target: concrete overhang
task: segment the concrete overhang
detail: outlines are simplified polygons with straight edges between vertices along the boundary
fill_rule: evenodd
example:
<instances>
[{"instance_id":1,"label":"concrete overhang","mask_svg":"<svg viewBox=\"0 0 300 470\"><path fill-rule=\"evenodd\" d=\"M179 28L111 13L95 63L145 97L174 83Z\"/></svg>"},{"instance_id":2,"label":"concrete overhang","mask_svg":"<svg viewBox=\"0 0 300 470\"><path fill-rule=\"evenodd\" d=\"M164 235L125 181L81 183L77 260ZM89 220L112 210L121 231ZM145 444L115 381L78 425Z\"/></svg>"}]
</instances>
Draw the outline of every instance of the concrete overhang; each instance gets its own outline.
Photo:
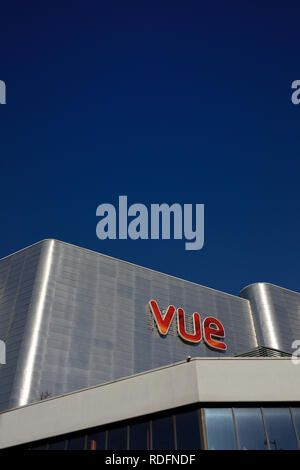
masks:
<instances>
[{"instance_id":1,"label":"concrete overhang","mask_svg":"<svg viewBox=\"0 0 300 470\"><path fill-rule=\"evenodd\" d=\"M300 378L300 367L294 364L290 358L246 358L193 358L189 361L181 362L78 391L0 413L0 449L38 440L137 417L191 404L202 403L215 405L219 403L258 403L299 402Z\"/></svg>"}]
</instances>

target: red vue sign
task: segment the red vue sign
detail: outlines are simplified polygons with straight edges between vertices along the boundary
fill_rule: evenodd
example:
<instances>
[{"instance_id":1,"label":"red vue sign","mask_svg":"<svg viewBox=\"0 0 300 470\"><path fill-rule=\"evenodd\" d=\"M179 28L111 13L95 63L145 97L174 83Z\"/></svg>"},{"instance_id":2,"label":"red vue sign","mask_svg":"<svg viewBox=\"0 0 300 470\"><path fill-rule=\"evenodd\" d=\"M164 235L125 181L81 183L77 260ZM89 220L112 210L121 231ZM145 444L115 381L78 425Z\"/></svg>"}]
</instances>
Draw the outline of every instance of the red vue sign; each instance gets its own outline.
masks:
<instances>
[{"instance_id":1,"label":"red vue sign","mask_svg":"<svg viewBox=\"0 0 300 470\"><path fill-rule=\"evenodd\" d=\"M202 336L207 346L215 350L221 351L225 351L227 348L226 344L219 340L225 338L225 331L221 322L215 318L211 316L205 318L202 323L202 329L201 326L201 318L199 313L195 312L192 317L193 319L193 333L186 332L185 313L182 308L175 308L172 304L168 307L164 316L162 314L155 300L150 300L149 305L159 332L162 336L166 336L169 330L171 323L176 311L178 335L185 341L192 343L200 343Z\"/></svg>"}]
</instances>

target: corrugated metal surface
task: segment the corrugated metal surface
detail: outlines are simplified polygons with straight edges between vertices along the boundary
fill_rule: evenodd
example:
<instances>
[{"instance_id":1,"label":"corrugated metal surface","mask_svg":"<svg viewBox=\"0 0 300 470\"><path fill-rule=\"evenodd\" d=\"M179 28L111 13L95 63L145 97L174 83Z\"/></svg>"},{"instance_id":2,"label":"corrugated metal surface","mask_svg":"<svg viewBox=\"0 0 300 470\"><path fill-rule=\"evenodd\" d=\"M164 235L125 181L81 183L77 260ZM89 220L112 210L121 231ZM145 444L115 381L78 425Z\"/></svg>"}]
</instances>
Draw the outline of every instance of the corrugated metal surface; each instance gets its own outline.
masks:
<instances>
[{"instance_id":1,"label":"corrugated metal surface","mask_svg":"<svg viewBox=\"0 0 300 470\"><path fill-rule=\"evenodd\" d=\"M18 374L17 371L19 361L23 354L27 349L26 341L24 337L24 332L30 308L37 269L40 259L42 244L37 244L29 248L23 250L0 261L0 338L6 341L6 365L0 365L0 409L4 409L8 407L10 403L10 399L13 393L13 387Z\"/></svg>"},{"instance_id":2,"label":"corrugated metal surface","mask_svg":"<svg viewBox=\"0 0 300 470\"><path fill-rule=\"evenodd\" d=\"M29 305L18 304L23 313L17 313L15 321L24 321L19 330L21 345L17 351L14 366L14 380L6 378L9 406L17 406L38 400L41 393L48 391L53 396L179 361L189 356L208 357L222 355L233 356L237 353L255 348L257 344L249 301L244 299L214 290L58 241L46 240L0 261L0 268L4 270L0 288L4 288L8 274L4 272L8 262L15 263L18 257L34 258L35 262L24 264L23 274L27 280L29 288ZM155 298L162 309L171 304L183 308L188 316L197 310L202 318L211 315L219 319L225 326L227 350L225 354L212 351L202 342L197 345L186 344L177 336L175 322L166 338L160 337L149 312L147 304L151 298ZM8 294L10 301L14 302L19 292L13 284ZM7 311L1 312L5 333L7 325ZM0 384L4 379L2 365L0 371ZM5 368L13 364L10 358Z\"/></svg>"},{"instance_id":3,"label":"corrugated metal surface","mask_svg":"<svg viewBox=\"0 0 300 470\"><path fill-rule=\"evenodd\" d=\"M266 283L257 283L249 286L242 290L240 295L250 301L257 333L257 337L259 345L280 350L291 353L296 350L292 346L293 341L300 340L300 294L281 287Z\"/></svg>"},{"instance_id":4,"label":"corrugated metal surface","mask_svg":"<svg viewBox=\"0 0 300 470\"><path fill-rule=\"evenodd\" d=\"M293 356L289 353L271 348L263 347L264 346L260 346L258 347L253 349L236 355L235 357L290 357Z\"/></svg>"}]
</instances>

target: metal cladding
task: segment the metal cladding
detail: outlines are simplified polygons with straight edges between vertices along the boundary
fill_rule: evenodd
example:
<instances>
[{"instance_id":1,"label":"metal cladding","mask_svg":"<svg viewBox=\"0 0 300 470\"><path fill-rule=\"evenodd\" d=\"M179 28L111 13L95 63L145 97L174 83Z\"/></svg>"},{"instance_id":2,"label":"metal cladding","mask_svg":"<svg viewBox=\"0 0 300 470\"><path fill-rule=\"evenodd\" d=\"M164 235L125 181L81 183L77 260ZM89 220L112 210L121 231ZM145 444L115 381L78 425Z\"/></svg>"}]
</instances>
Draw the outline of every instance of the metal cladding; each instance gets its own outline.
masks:
<instances>
[{"instance_id":1,"label":"metal cladding","mask_svg":"<svg viewBox=\"0 0 300 470\"><path fill-rule=\"evenodd\" d=\"M294 323L279 321L274 339L274 323L269 323L269 308L260 293L261 289L253 290L256 284L245 289L240 297L218 291L78 247L54 240L45 240L0 260L0 339L6 342L6 363L0 366L0 410L35 402L46 396L55 396L159 367L185 359L189 357L216 357L233 356L256 348L261 345L291 351L290 328L300 335L300 295L274 286L268 290L268 298L280 290L282 302L289 309L289 295L298 300L287 313ZM178 326L176 316L171 308L172 320L165 335L161 333L149 306L150 300L155 300L163 315L167 313L169 306L174 306L182 324ZM218 341L224 341L227 349L219 350L212 348L213 342L205 341L212 332L207 319L216 319L219 333ZM199 328L199 324L206 325L204 333Z\"/></svg>"},{"instance_id":2,"label":"metal cladding","mask_svg":"<svg viewBox=\"0 0 300 470\"><path fill-rule=\"evenodd\" d=\"M250 301L259 345L287 352L293 352L292 345L293 341L300 340L300 294L281 287L266 283L259 282L246 287L241 291L240 295L244 298Z\"/></svg>"}]
</instances>

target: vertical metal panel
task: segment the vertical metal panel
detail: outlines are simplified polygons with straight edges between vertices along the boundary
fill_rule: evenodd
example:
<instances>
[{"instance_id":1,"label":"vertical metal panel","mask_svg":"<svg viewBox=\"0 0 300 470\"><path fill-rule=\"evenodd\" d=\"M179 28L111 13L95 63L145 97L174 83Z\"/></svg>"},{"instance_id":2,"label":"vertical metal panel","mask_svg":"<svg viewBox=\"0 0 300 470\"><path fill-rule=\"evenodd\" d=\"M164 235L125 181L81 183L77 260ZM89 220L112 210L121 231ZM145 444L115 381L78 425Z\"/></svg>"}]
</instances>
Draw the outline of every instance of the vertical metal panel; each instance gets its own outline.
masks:
<instances>
[{"instance_id":1,"label":"vertical metal panel","mask_svg":"<svg viewBox=\"0 0 300 470\"><path fill-rule=\"evenodd\" d=\"M240 295L250 301L259 345L276 349L292 353L293 351L292 345L293 341L300 339L300 294L281 287L266 283L257 283L249 286L242 290Z\"/></svg>"},{"instance_id":2,"label":"vertical metal panel","mask_svg":"<svg viewBox=\"0 0 300 470\"><path fill-rule=\"evenodd\" d=\"M174 444L174 450L177 450L177 437L176 420L176 416L175 412L172 416L173 422L173 432L174 436L173 440Z\"/></svg>"},{"instance_id":3,"label":"vertical metal panel","mask_svg":"<svg viewBox=\"0 0 300 470\"><path fill-rule=\"evenodd\" d=\"M25 336L25 327L29 314L37 269L39 264L43 244L39 243L0 260L0 339L5 340L6 346L6 364L0 366L0 409L5 409L13 406L16 402L14 398L14 383L18 382L19 373L20 369L19 365L22 360L23 352L27 350L28 346ZM15 398L18 399L19 391Z\"/></svg>"},{"instance_id":4,"label":"vertical metal panel","mask_svg":"<svg viewBox=\"0 0 300 470\"><path fill-rule=\"evenodd\" d=\"M292 424L295 434L297 442L298 449L300 450L300 441L296 425L294 417L291 406L289 409L289 410L291 417Z\"/></svg>"},{"instance_id":5,"label":"vertical metal panel","mask_svg":"<svg viewBox=\"0 0 300 470\"><path fill-rule=\"evenodd\" d=\"M201 443L201 448L204 450L208 450L208 443L207 434L206 423L205 412L205 408L200 408L198 412L199 414L200 435Z\"/></svg>"},{"instance_id":6,"label":"vertical metal panel","mask_svg":"<svg viewBox=\"0 0 300 470\"><path fill-rule=\"evenodd\" d=\"M232 413L233 419L234 429L236 440L237 446L237 450L240 450L240 445L238 432L237 427L237 423L235 414L234 409L233 407L232 409Z\"/></svg>"}]
</instances>

